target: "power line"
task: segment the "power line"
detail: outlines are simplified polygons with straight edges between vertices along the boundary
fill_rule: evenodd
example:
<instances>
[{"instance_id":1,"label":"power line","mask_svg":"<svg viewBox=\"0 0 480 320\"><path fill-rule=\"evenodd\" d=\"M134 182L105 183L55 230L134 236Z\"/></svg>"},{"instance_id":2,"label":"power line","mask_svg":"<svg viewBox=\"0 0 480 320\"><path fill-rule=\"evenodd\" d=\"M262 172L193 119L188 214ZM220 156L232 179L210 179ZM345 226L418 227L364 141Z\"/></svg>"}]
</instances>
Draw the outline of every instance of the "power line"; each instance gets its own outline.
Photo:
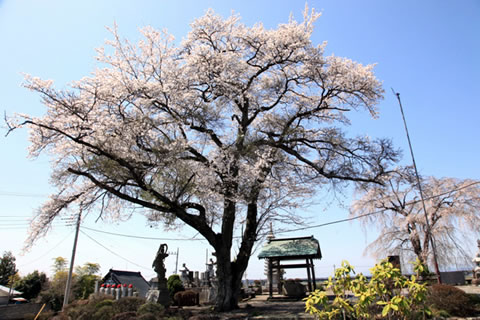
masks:
<instances>
[{"instance_id":1,"label":"power line","mask_svg":"<svg viewBox=\"0 0 480 320\"><path fill-rule=\"evenodd\" d=\"M35 194L23 193L15 192L1 191L0 189L0 196L6 196L23 197L41 197L43 198L48 196L44 194Z\"/></svg>"},{"instance_id":2,"label":"power line","mask_svg":"<svg viewBox=\"0 0 480 320\"><path fill-rule=\"evenodd\" d=\"M0 215L0 218L8 218L15 217L15 218L19 217L23 217L28 218L32 216L20 215Z\"/></svg>"},{"instance_id":3,"label":"power line","mask_svg":"<svg viewBox=\"0 0 480 320\"><path fill-rule=\"evenodd\" d=\"M387 209L376 211L357 216L328 222L320 224L304 227L286 230L284 231L277 231L277 234L287 233L317 228L340 223L351 221L388 211ZM206 241L205 239L187 238L189 239L181 238L169 238L149 237L126 234L117 233L99 230L83 226L81 226L81 229L84 229L99 233L109 234L111 235L132 238L150 240L175 241ZM442 193L425 198L427 200L435 198L465 189L477 184L480 184L480 181L476 181L464 186L458 187ZM29 227L27 226L23 227L10 227L5 229L24 229ZM406 204L411 205L420 202L420 200L415 200ZM0 229L4 229L2 224L0 225ZM241 238L240 236L234 238ZM1 218L6 216L0 216ZM56 226L62 226L61 224Z\"/></svg>"},{"instance_id":4,"label":"power line","mask_svg":"<svg viewBox=\"0 0 480 320\"><path fill-rule=\"evenodd\" d=\"M16 226L30 227L31 224L29 223L3 223L3 221L0 225L0 229L1 227ZM66 226L71 226L71 224L55 223L49 224L51 226L61 227Z\"/></svg>"},{"instance_id":5,"label":"power line","mask_svg":"<svg viewBox=\"0 0 480 320\"><path fill-rule=\"evenodd\" d=\"M277 231L277 234L287 233L304 230L317 228L340 223L351 221L366 217L368 216L386 212L389 209L381 209L383 210L376 211L353 217L337 220L332 221L320 224L314 225L298 228L282 231ZM86 227L80 227L82 228L96 232L125 237L152 240L179 241L190 241L194 240L201 241L207 241L204 239L182 239L162 238L148 237L116 233L99 230ZM480 184L480 181L476 181L464 186L458 187L445 192L427 197L423 200L427 200L435 198L465 189L477 184ZM415 200L407 203L406 205L411 205L419 202L422 200ZM237 236L236 238L241 238L241 236Z\"/></svg>"},{"instance_id":6,"label":"power line","mask_svg":"<svg viewBox=\"0 0 480 320\"><path fill-rule=\"evenodd\" d=\"M381 209L383 210L376 211L353 217L337 220L321 224L310 226L294 229L276 232L279 234L310 229L321 227L334 224L341 223L358 219L363 218L368 216L385 212L390 210L388 209ZM467 185L450 190L439 194L424 198L424 200L427 200L435 198L465 189L472 186L480 183L480 181L476 181ZM406 205L411 205L422 201L420 200L417 200L406 203Z\"/></svg>"},{"instance_id":7,"label":"power line","mask_svg":"<svg viewBox=\"0 0 480 320\"><path fill-rule=\"evenodd\" d=\"M22 267L30 264L39 260L43 258L48 254L58 247L61 244L69 237L70 237L71 234L67 234L67 236L61 240L56 245L46 252L39 257L26 263L20 265L20 267Z\"/></svg>"},{"instance_id":8,"label":"power line","mask_svg":"<svg viewBox=\"0 0 480 320\"><path fill-rule=\"evenodd\" d=\"M125 237L132 238L149 240L153 240L174 241L206 241L205 239L187 238L189 239L181 238L176 238L178 239L170 238L166 238L150 237L140 236L125 234L109 232L91 228L83 226L81 226L81 228L100 233L108 234L112 235Z\"/></svg>"},{"instance_id":9,"label":"power line","mask_svg":"<svg viewBox=\"0 0 480 320\"><path fill-rule=\"evenodd\" d=\"M148 268L137 264L127 259L116 253L99 242L83 231L81 229L80 232L86 236L95 243L111 253L112 254L134 265L141 268L152 271L150 270L153 268Z\"/></svg>"}]
</instances>

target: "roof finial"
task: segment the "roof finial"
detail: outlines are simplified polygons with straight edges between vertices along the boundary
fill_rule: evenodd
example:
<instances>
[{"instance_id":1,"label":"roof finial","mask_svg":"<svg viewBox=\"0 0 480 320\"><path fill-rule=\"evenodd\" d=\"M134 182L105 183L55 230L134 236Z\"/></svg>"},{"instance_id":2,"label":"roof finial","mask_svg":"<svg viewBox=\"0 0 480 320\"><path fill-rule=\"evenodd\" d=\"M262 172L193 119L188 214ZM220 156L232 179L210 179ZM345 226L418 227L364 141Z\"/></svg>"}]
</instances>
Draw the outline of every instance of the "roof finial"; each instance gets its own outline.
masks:
<instances>
[{"instance_id":1,"label":"roof finial","mask_svg":"<svg viewBox=\"0 0 480 320\"><path fill-rule=\"evenodd\" d=\"M273 231L273 226L271 221L270 224L270 230L267 236L267 240L269 241L275 238Z\"/></svg>"}]
</instances>

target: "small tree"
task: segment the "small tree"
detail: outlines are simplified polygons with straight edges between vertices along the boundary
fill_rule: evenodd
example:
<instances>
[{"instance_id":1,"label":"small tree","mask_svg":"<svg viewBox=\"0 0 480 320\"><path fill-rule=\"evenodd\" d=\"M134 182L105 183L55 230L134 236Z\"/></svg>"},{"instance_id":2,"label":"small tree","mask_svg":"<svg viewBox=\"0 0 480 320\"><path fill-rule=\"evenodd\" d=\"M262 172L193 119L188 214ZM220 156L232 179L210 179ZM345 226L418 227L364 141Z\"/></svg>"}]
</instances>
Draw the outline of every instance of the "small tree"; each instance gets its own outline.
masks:
<instances>
[{"instance_id":1,"label":"small tree","mask_svg":"<svg viewBox=\"0 0 480 320\"><path fill-rule=\"evenodd\" d=\"M55 258L54 259L54 263L52 267L54 274L56 274L60 272L65 272L67 268L68 260L65 258L60 256Z\"/></svg>"},{"instance_id":2,"label":"small tree","mask_svg":"<svg viewBox=\"0 0 480 320\"><path fill-rule=\"evenodd\" d=\"M353 204L351 210L351 216L356 217L366 215L362 219L362 224L375 226L380 233L377 239L370 244L366 249L378 257L387 254L400 254L407 261L417 258L424 264L428 263L428 258L431 254L431 238L434 238L438 255L439 262L446 264L470 263L471 258L465 249L473 243L467 231L476 232L480 229L480 217L478 213L480 206L480 182L471 180L463 180L451 178L444 178L438 179L433 177L421 178L422 187L430 230L427 229L423 207L419 195L416 177L411 167L401 167L384 177L384 184L374 185L362 185L357 189L360 196ZM373 215L367 214L377 211L383 212Z\"/></svg>"},{"instance_id":3,"label":"small tree","mask_svg":"<svg viewBox=\"0 0 480 320\"><path fill-rule=\"evenodd\" d=\"M80 299L85 299L89 297L92 292L93 294L95 287L95 282L100 280L102 278L97 274L100 269L100 264L87 262L81 267L77 266L75 269L76 276L77 278L76 283L73 289L75 298Z\"/></svg>"},{"instance_id":4,"label":"small tree","mask_svg":"<svg viewBox=\"0 0 480 320\"><path fill-rule=\"evenodd\" d=\"M173 300L175 293L186 290L185 289L183 283L178 274L174 274L170 276L169 277L167 281L167 288L168 288L171 299Z\"/></svg>"},{"instance_id":5,"label":"small tree","mask_svg":"<svg viewBox=\"0 0 480 320\"><path fill-rule=\"evenodd\" d=\"M62 257L58 257L54 259L54 264L52 265L52 269L55 272L49 282L45 289L40 294L41 302L49 304L52 309L56 311L61 310L63 303L65 292L66 285L68 277L67 265L68 261ZM75 287L77 279L76 274L72 274L72 287ZM71 290L69 298L70 302L74 300L73 290Z\"/></svg>"},{"instance_id":6,"label":"small tree","mask_svg":"<svg viewBox=\"0 0 480 320\"><path fill-rule=\"evenodd\" d=\"M299 23L293 19L273 30L267 30L260 24L250 27L241 24L238 15L223 19L210 10L192 23L192 31L177 45L172 36L149 27L142 30L144 39L136 45L122 40L114 29L114 41L107 42L113 50L99 49L100 68L89 77L74 83L72 89L57 92L50 82L27 76L26 87L40 94L47 109L45 116L36 118L25 115L9 123L11 129L27 125L31 130L31 156L37 156L46 149L56 159L52 178L59 190L41 209L32 226L27 245L47 232L52 221L72 204L79 210L98 210L102 216L118 219L133 208L144 207L152 223L164 223L168 227L176 227L181 222L197 230L216 251L218 290L216 306L217 310L229 310L237 306L242 280L254 245L267 221L303 221L292 213L326 183L337 186L350 181L375 183L397 155L389 140L347 136L342 129L349 124L348 112L362 109L376 117L376 104L382 97L381 83L373 75L373 66L365 66L344 58L324 55L325 44L313 45L310 39L318 14L306 8L303 22ZM235 235L239 238L237 250L233 249Z\"/></svg>"},{"instance_id":7,"label":"small tree","mask_svg":"<svg viewBox=\"0 0 480 320\"><path fill-rule=\"evenodd\" d=\"M423 318L431 313L425 304L427 293L426 284L419 284L415 275L408 278L402 275L398 268L394 268L392 264L384 260L370 270L372 275L370 281L361 273L356 276L353 268L348 262L343 261L341 267L336 269L334 277L325 282L325 288L332 291L336 298L330 303L326 291L317 290L304 300L306 300L305 311L315 315L320 319L377 319L380 313L382 319L412 319ZM414 269L419 273L424 268L417 259Z\"/></svg>"},{"instance_id":8,"label":"small tree","mask_svg":"<svg viewBox=\"0 0 480 320\"><path fill-rule=\"evenodd\" d=\"M16 268L16 262L15 264L16 259L10 251L5 251L0 259L0 285L7 286L9 286L8 285L10 281L10 277L16 274L18 271Z\"/></svg>"},{"instance_id":9,"label":"small tree","mask_svg":"<svg viewBox=\"0 0 480 320\"><path fill-rule=\"evenodd\" d=\"M15 283L15 290L22 292L22 297L30 300L36 298L45 286L47 282L47 277L45 273L41 273L36 270L35 271L22 278Z\"/></svg>"}]
</instances>

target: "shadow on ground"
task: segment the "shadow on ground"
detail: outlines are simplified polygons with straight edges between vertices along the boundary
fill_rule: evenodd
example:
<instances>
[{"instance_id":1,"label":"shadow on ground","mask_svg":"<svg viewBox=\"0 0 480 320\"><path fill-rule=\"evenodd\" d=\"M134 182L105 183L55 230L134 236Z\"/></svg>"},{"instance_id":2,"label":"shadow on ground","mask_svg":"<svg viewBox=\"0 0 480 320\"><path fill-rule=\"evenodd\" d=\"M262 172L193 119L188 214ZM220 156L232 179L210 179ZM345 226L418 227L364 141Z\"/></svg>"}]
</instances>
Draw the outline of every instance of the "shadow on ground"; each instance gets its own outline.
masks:
<instances>
[{"instance_id":1,"label":"shadow on ground","mask_svg":"<svg viewBox=\"0 0 480 320\"><path fill-rule=\"evenodd\" d=\"M218 320L230 319L281 319L285 320L294 319L314 319L314 317L304 312L305 303L301 300L293 301L267 301L267 296L262 295L248 301L239 304L239 309L223 313L215 313L204 307L195 307L190 310L195 315L190 319L195 320L220 319Z\"/></svg>"}]
</instances>

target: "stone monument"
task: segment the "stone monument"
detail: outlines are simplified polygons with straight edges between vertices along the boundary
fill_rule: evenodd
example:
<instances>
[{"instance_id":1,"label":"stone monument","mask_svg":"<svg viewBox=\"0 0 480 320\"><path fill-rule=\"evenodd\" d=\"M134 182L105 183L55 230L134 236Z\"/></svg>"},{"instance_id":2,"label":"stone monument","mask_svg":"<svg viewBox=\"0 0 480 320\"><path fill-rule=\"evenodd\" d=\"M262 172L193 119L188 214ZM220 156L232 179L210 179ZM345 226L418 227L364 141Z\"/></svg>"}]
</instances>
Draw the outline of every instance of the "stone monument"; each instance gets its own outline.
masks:
<instances>
[{"instance_id":1,"label":"stone monument","mask_svg":"<svg viewBox=\"0 0 480 320\"><path fill-rule=\"evenodd\" d=\"M472 284L476 285L480 285L480 240L477 240L477 246L479 249L476 255L472 261L475 263L475 267L473 271L473 273Z\"/></svg>"},{"instance_id":2,"label":"stone monument","mask_svg":"<svg viewBox=\"0 0 480 320\"><path fill-rule=\"evenodd\" d=\"M167 287L166 270L164 262L165 258L169 255L167 254L168 248L167 244L161 244L157 252L157 254L153 262L152 266L157 274L158 282L158 296L157 303L158 303L164 306L170 306L170 297L169 292Z\"/></svg>"},{"instance_id":3,"label":"stone monument","mask_svg":"<svg viewBox=\"0 0 480 320\"><path fill-rule=\"evenodd\" d=\"M191 284L189 276L189 270L186 265L187 264L183 263L182 267L183 268L179 270L180 272L180 278L185 288L186 287L190 287Z\"/></svg>"},{"instance_id":4,"label":"stone monument","mask_svg":"<svg viewBox=\"0 0 480 320\"><path fill-rule=\"evenodd\" d=\"M210 258L209 263L206 264L206 275L208 283L210 283L215 277L215 273L214 266L217 264L212 260L214 259Z\"/></svg>"}]
</instances>

